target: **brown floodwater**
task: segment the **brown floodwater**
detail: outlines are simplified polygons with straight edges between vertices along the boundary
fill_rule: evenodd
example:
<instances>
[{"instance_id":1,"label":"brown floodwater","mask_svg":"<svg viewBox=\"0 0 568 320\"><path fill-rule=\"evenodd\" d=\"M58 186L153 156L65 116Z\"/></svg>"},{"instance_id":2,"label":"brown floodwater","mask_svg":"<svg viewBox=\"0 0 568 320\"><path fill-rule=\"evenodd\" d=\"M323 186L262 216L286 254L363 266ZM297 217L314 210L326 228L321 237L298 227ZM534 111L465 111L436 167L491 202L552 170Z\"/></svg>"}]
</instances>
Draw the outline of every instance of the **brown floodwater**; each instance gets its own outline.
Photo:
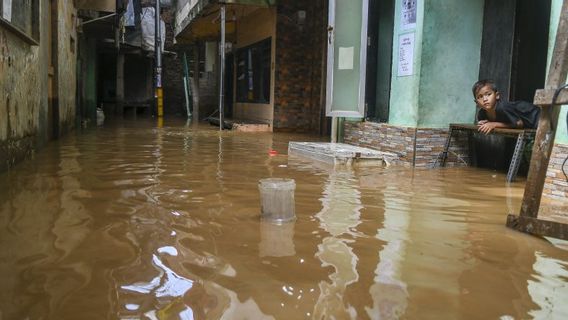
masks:
<instances>
[{"instance_id":1,"label":"brown floodwater","mask_svg":"<svg viewBox=\"0 0 568 320\"><path fill-rule=\"evenodd\" d=\"M149 120L125 121L71 135L51 144L9 172L0 173L0 319L408 319L568 319L568 252L564 243L533 237L507 229L504 225L507 213L518 213L524 186L523 182L506 185L504 173L468 168L417 170L393 166L386 168L331 168L287 155L288 141L316 141L322 138L307 135L222 132L211 126L186 125L184 121L167 120L162 128ZM279 226L260 221L259 180L268 177L294 178L297 186L295 194L297 221Z\"/></svg>"}]
</instances>

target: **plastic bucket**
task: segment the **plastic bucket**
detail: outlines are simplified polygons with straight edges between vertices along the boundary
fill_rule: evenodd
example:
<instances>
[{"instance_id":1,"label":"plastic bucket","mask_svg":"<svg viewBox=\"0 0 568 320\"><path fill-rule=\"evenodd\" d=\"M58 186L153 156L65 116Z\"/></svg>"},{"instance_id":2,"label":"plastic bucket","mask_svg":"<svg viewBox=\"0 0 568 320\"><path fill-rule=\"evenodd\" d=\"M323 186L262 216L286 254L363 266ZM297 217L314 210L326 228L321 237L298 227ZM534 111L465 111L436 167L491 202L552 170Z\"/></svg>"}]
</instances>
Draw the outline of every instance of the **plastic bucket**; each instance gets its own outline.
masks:
<instances>
[{"instance_id":1,"label":"plastic bucket","mask_svg":"<svg viewBox=\"0 0 568 320\"><path fill-rule=\"evenodd\" d=\"M261 202L261 218L266 221L280 223L292 221L296 220L295 211L295 206L294 193L296 185L294 179L274 178L267 178L259 181L259 187Z\"/></svg>"}]
</instances>

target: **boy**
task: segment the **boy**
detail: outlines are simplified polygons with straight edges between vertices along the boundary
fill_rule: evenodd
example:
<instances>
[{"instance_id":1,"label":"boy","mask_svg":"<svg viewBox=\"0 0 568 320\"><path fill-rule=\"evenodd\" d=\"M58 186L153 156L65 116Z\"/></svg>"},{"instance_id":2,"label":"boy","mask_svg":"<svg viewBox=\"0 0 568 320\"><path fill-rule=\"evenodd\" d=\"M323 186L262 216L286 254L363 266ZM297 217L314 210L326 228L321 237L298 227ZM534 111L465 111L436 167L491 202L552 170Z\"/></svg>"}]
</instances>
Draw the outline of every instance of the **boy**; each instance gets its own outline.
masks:
<instances>
[{"instance_id":1,"label":"boy","mask_svg":"<svg viewBox=\"0 0 568 320\"><path fill-rule=\"evenodd\" d=\"M491 80L480 80L474 84L472 90L476 104L480 107L477 117L478 131L488 135L494 128L529 128L536 129L538 125L540 109L534 105L525 101L509 102L504 102L500 100L500 94L496 87L495 83Z\"/></svg>"}]
</instances>

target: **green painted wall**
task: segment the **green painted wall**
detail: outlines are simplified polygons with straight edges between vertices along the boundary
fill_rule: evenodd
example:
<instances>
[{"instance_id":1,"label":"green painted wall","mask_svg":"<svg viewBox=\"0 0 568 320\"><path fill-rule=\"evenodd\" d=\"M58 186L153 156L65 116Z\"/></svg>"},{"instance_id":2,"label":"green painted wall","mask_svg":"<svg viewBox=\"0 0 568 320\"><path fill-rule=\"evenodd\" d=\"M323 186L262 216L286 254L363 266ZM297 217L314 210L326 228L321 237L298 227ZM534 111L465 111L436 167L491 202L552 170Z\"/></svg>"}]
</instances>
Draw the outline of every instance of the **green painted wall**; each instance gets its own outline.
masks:
<instances>
[{"instance_id":1,"label":"green painted wall","mask_svg":"<svg viewBox=\"0 0 568 320\"><path fill-rule=\"evenodd\" d=\"M449 123L473 123L475 116L475 106L470 89L472 85L478 78L479 70L482 33L484 0L425 0L421 67L418 127L447 127Z\"/></svg>"},{"instance_id":2,"label":"green painted wall","mask_svg":"<svg viewBox=\"0 0 568 320\"><path fill-rule=\"evenodd\" d=\"M418 126L419 108L419 88L420 84L422 43L422 28L424 13L424 1L418 0L416 23L416 28L402 31L401 24L401 14L402 0L397 0L395 6L395 23L393 41L393 57L392 74L389 123L395 125L414 127ZM414 61L414 71L413 75L400 77L398 75L398 64L399 54L398 50L399 36L411 32L415 32Z\"/></svg>"},{"instance_id":3,"label":"green painted wall","mask_svg":"<svg viewBox=\"0 0 568 320\"><path fill-rule=\"evenodd\" d=\"M551 20L550 24L549 47L549 51L548 66L550 65L550 61L552 56L559 19L563 0L552 0L551 7ZM563 106L561 110L555 141L557 143L568 144L568 131L566 125L566 120L568 109L568 107Z\"/></svg>"}]
</instances>

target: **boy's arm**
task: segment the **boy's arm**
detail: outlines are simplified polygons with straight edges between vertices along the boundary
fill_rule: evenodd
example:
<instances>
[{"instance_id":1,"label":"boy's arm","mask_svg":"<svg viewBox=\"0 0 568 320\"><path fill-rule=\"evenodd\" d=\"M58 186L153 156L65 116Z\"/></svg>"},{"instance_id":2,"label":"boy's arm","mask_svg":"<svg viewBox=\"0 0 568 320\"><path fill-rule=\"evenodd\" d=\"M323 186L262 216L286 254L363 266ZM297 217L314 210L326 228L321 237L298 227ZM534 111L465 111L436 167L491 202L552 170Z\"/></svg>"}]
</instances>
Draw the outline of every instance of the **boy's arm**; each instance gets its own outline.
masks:
<instances>
[{"instance_id":1,"label":"boy's arm","mask_svg":"<svg viewBox=\"0 0 568 320\"><path fill-rule=\"evenodd\" d=\"M478 131L485 134L489 134L493 129L498 128L523 128L523 122L520 120L518 120L515 125L507 123L499 122L480 121L478 124Z\"/></svg>"}]
</instances>

